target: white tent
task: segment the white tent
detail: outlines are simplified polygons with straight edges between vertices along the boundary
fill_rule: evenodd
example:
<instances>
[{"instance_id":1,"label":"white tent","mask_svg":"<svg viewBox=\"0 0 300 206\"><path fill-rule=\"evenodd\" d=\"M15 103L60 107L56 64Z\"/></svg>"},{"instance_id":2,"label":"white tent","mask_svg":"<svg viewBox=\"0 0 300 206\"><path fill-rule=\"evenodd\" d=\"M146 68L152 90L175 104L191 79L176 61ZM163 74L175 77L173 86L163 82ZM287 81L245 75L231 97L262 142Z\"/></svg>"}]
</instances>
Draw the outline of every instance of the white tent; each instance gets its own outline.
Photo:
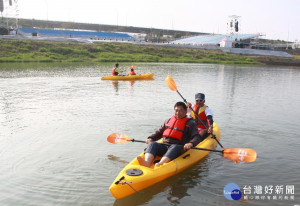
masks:
<instances>
[{"instance_id":1,"label":"white tent","mask_svg":"<svg viewBox=\"0 0 300 206\"><path fill-rule=\"evenodd\" d=\"M220 47L228 48L232 48L232 43L234 42L230 39L225 37L226 38L223 38L220 42Z\"/></svg>"}]
</instances>

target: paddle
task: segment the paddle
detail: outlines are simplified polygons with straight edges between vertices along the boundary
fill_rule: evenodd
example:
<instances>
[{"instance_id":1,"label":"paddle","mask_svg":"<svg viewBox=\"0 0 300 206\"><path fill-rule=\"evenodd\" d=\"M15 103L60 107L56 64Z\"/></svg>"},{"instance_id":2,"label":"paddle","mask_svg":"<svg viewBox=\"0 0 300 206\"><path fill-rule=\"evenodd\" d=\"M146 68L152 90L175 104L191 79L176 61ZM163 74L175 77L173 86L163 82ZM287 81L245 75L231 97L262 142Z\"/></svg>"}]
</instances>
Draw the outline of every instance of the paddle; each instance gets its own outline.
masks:
<instances>
[{"instance_id":1,"label":"paddle","mask_svg":"<svg viewBox=\"0 0 300 206\"><path fill-rule=\"evenodd\" d=\"M246 154L250 153L253 158L255 155L255 158L250 160L256 161L255 160L257 155L255 150L246 148L239 148L225 149L216 137L216 136L212 134L213 137L217 142L223 150L229 151L233 151L233 153L241 153L246 152ZM166 84L172 91L176 91L181 97L186 104L188 104L187 103L186 99L182 96L178 90L175 82L169 74L165 80ZM191 109L196 116L198 120L200 120L203 125L206 125L203 122L196 112L194 111L192 107L191 108ZM207 127L205 126L206 128L207 130ZM225 152L224 155L225 157Z\"/></svg>"},{"instance_id":2,"label":"paddle","mask_svg":"<svg viewBox=\"0 0 300 206\"><path fill-rule=\"evenodd\" d=\"M192 147L191 149L202 150L207 151L218 152L223 154L223 156L235 162L239 162L241 161L248 162L252 162L256 160L256 157L257 155L255 151L251 149L239 148L235 148L219 150L203 148L196 147ZM138 142L145 143L145 141L138 140L132 139L128 136L123 134L116 133L112 133L107 137L107 141L114 144L120 144L128 142ZM171 144L167 144L165 145L169 145ZM166 143L161 143L164 144Z\"/></svg>"}]
</instances>

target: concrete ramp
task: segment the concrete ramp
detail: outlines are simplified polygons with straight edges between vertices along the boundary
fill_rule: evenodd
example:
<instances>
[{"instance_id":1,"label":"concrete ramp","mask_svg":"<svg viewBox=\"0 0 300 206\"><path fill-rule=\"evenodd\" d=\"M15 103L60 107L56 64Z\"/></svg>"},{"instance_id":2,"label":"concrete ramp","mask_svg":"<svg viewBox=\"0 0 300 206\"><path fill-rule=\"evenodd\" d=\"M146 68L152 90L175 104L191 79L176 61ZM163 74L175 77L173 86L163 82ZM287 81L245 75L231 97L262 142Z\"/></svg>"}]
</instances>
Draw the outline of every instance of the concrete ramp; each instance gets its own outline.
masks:
<instances>
[{"instance_id":1,"label":"concrete ramp","mask_svg":"<svg viewBox=\"0 0 300 206\"><path fill-rule=\"evenodd\" d=\"M286 52L280 51L262 50L253 49L235 48L218 48L221 50L225 52L235 53L236 54L250 55L254 55L271 56L276 56L280 57L293 58L291 55Z\"/></svg>"}]
</instances>

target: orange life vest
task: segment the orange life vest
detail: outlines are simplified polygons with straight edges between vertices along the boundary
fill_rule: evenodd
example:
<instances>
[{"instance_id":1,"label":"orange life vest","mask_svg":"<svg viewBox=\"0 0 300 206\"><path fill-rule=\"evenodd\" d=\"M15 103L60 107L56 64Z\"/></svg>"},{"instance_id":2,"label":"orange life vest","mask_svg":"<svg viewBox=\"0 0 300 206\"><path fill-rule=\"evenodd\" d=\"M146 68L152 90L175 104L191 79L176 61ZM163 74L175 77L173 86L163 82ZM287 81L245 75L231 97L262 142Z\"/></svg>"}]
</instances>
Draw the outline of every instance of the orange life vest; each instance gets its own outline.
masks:
<instances>
[{"instance_id":1,"label":"orange life vest","mask_svg":"<svg viewBox=\"0 0 300 206\"><path fill-rule=\"evenodd\" d=\"M203 129L205 129L209 127L208 122L207 115L206 117L205 110L207 106L205 104L200 110L197 105L194 105L193 108L193 110L197 113L201 120L202 121L198 120L198 116L197 118L194 113L191 113L191 116L195 119L197 120L197 127L199 132Z\"/></svg>"},{"instance_id":2,"label":"orange life vest","mask_svg":"<svg viewBox=\"0 0 300 206\"><path fill-rule=\"evenodd\" d=\"M129 75L136 75L136 74L132 69L130 72L129 70Z\"/></svg>"},{"instance_id":3,"label":"orange life vest","mask_svg":"<svg viewBox=\"0 0 300 206\"><path fill-rule=\"evenodd\" d=\"M186 123L190 118L185 117L185 118L180 119L176 119L175 115L174 117L173 115L167 124L166 127L167 127L163 133L162 137L168 137L180 140L182 139L185 127L186 127Z\"/></svg>"}]
</instances>

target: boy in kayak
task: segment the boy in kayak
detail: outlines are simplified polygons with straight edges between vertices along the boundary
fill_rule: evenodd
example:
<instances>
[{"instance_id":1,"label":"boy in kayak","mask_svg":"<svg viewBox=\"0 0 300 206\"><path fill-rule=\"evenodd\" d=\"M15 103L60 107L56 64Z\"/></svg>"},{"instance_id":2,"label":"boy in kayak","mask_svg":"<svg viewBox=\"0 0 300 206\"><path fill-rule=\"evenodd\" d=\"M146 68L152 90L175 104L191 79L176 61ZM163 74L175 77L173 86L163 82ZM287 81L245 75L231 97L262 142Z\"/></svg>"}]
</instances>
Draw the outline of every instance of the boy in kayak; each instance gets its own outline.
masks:
<instances>
[{"instance_id":1,"label":"boy in kayak","mask_svg":"<svg viewBox=\"0 0 300 206\"><path fill-rule=\"evenodd\" d=\"M196 102L194 106L193 105L193 109L197 114L196 116L193 111L192 113L191 111L191 117L196 120L195 121L197 125L198 131L201 137L201 139L204 139L210 135L213 131L213 114L211 109L206 105L205 104L205 94L201 93L197 93L196 95L195 93L195 100ZM192 104L188 102L187 105L188 109L192 107Z\"/></svg>"},{"instance_id":2,"label":"boy in kayak","mask_svg":"<svg viewBox=\"0 0 300 206\"><path fill-rule=\"evenodd\" d=\"M139 164L143 166L149 167L154 159L157 155L162 156L160 162L156 163L155 166L159 166L172 160L184 153L186 151L197 145L198 143L202 141L197 129L196 123L190 118L186 116L187 112L187 108L184 102L177 102L174 107L174 116L164 122L159 129L146 140L146 144L149 144L145 151L145 159L140 156L137 157ZM163 144L155 142L163 137Z\"/></svg>"},{"instance_id":3,"label":"boy in kayak","mask_svg":"<svg viewBox=\"0 0 300 206\"><path fill-rule=\"evenodd\" d=\"M119 65L118 62L112 70L112 75L114 76L118 76L120 72L121 72L119 68Z\"/></svg>"}]
</instances>

